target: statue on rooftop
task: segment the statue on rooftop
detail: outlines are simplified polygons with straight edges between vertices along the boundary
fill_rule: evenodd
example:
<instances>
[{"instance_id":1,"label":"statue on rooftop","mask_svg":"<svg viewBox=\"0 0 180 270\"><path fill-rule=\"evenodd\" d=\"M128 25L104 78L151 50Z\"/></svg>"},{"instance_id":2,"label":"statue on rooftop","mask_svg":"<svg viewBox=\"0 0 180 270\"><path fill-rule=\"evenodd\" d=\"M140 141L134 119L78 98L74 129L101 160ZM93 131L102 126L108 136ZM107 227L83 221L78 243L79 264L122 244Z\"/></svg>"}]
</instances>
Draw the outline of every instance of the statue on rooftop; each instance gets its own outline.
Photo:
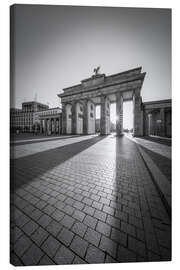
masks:
<instances>
[{"instance_id":1,"label":"statue on rooftop","mask_svg":"<svg viewBox=\"0 0 180 270\"><path fill-rule=\"evenodd\" d=\"M98 68L94 68L93 72L95 73L95 77L96 76L99 74L100 66L96 67Z\"/></svg>"}]
</instances>

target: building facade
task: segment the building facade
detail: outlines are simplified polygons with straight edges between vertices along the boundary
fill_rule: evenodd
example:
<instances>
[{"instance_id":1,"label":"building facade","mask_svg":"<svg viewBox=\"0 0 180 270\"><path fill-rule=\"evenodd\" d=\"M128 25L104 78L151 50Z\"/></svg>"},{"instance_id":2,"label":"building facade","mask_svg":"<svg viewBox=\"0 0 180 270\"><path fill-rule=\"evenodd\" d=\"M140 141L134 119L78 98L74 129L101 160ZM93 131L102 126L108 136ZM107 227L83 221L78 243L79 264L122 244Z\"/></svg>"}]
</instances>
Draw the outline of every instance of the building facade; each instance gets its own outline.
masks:
<instances>
[{"instance_id":1,"label":"building facade","mask_svg":"<svg viewBox=\"0 0 180 270\"><path fill-rule=\"evenodd\" d=\"M172 131L171 124L172 113L171 111L172 103L171 99L166 99L168 100L161 100L149 102L145 102L143 103L144 123L144 134L145 136L150 135L165 137L171 137L171 129Z\"/></svg>"},{"instance_id":2,"label":"building facade","mask_svg":"<svg viewBox=\"0 0 180 270\"><path fill-rule=\"evenodd\" d=\"M12 133L17 131L22 132L33 132L35 127L34 126L34 113L38 111L42 111L48 109L49 107L50 106L34 101L30 102L26 102L22 103L22 109L12 108L10 110L10 130Z\"/></svg>"},{"instance_id":3,"label":"building facade","mask_svg":"<svg viewBox=\"0 0 180 270\"><path fill-rule=\"evenodd\" d=\"M49 108L49 109L37 112L34 113L34 118L35 132L39 132L46 135L59 134L61 134L61 109L58 107L54 108Z\"/></svg>"}]
</instances>

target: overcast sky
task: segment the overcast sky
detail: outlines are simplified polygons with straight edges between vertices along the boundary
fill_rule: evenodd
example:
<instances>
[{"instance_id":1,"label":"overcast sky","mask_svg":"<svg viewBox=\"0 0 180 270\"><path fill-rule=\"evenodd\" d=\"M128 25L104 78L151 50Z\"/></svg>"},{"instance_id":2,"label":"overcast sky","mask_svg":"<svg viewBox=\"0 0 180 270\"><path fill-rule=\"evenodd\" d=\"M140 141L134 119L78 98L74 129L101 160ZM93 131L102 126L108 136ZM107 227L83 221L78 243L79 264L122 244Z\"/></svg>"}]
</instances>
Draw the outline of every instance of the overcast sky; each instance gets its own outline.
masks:
<instances>
[{"instance_id":1,"label":"overcast sky","mask_svg":"<svg viewBox=\"0 0 180 270\"><path fill-rule=\"evenodd\" d=\"M27 5L16 5L15 30L16 36L15 49L15 82L14 89L16 98L14 102L11 106L21 107L21 102L34 100L36 94L39 102L48 103L52 107L59 106L59 99L57 95L64 88L75 84L79 84L81 80L90 77L93 72L93 68L100 65L102 73L109 75L142 66L143 71L147 72L142 90L143 101L147 101L171 98L171 12L167 9L114 8L49 6Z\"/></svg>"}]
</instances>

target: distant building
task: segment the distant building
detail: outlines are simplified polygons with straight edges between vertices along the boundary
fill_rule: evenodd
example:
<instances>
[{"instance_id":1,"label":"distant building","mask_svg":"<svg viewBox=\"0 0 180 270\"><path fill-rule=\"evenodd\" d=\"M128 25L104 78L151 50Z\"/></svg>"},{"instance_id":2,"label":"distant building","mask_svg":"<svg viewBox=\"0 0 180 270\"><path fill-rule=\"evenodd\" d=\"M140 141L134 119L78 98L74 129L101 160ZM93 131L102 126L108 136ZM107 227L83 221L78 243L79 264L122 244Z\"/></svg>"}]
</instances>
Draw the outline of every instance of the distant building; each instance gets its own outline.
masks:
<instances>
[{"instance_id":1,"label":"distant building","mask_svg":"<svg viewBox=\"0 0 180 270\"><path fill-rule=\"evenodd\" d=\"M34 113L38 111L48 110L49 106L38 102L32 101L30 102L26 102L22 103L22 109L12 108L10 110L10 131L12 132L16 132L17 130L20 132L33 132L34 118Z\"/></svg>"}]
</instances>

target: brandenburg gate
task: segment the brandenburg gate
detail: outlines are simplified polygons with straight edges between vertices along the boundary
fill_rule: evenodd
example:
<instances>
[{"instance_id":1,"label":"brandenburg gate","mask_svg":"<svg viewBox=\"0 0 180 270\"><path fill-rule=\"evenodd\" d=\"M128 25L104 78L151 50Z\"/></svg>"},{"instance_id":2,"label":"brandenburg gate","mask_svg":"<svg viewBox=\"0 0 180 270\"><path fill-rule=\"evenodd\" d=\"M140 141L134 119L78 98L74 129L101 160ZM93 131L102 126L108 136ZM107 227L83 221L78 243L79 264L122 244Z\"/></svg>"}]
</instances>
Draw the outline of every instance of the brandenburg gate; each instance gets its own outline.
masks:
<instances>
[{"instance_id":1,"label":"brandenburg gate","mask_svg":"<svg viewBox=\"0 0 180 270\"><path fill-rule=\"evenodd\" d=\"M96 105L101 105L100 132L101 135L108 135L110 132L110 107L111 103L116 103L116 131L117 135L122 135L123 131L123 102L133 100L133 136L143 136L143 110L142 105L141 90L146 73L141 72L142 68L140 67L116 74L108 76L99 73L99 67L93 70L95 74L89 78L82 80L80 84L63 89L63 93L57 95L61 98L62 108L62 134L91 134L95 133Z\"/></svg>"}]
</instances>

